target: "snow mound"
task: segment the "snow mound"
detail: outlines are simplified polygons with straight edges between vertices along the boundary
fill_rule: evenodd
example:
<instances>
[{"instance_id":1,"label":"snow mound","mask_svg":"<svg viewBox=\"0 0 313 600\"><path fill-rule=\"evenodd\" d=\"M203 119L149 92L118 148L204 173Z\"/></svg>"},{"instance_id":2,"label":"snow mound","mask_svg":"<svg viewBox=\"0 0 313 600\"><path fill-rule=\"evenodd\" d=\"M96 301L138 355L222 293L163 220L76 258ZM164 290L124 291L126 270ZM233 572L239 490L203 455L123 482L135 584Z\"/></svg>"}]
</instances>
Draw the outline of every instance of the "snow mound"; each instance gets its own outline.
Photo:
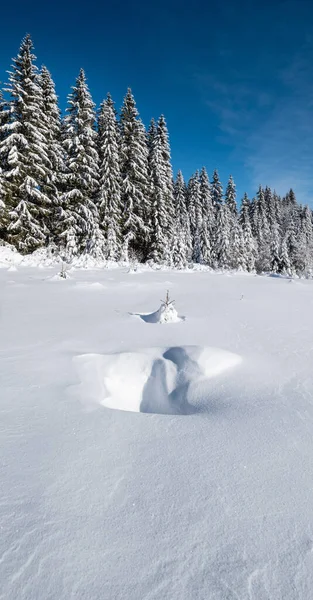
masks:
<instances>
[{"instance_id":1,"label":"snow mound","mask_svg":"<svg viewBox=\"0 0 313 600\"><path fill-rule=\"evenodd\" d=\"M165 311L164 312L163 307L152 313L133 313L135 317L137 315L140 319L147 323L154 324L158 324L177 323L185 320L185 317L179 316L174 308L173 310Z\"/></svg>"},{"instance_id":2,"label":"snow mound","mask_svg":"<svg viewBox=\"0 0 313 600\"><path fill-rule=\"evenodd\" d=\"M80 398L85 405L99 404L108 408L134 412L176 415L185 415L201 412L210 412L210 379L240 364L241 356L219 349L197 346L177 346L168 348L152 348L141 351L107 355L82 355L74 359L80 380L78 388Z\"/></svg>"},{"instance_id":3,"label":"snow mound","mask_svg":"<svg viewBox=\"0 0 313 600\"><path fill-rule=\"evenodd\" d=\"M185 317L179 316L173 304L165 305L167 304L162 304L158 310L154 312L150 313L131 313L135 316L137 316L142 320L147 323L154 324L158 323L160 324L177 323L185 320Z\"/></svg>"}]
</instances>

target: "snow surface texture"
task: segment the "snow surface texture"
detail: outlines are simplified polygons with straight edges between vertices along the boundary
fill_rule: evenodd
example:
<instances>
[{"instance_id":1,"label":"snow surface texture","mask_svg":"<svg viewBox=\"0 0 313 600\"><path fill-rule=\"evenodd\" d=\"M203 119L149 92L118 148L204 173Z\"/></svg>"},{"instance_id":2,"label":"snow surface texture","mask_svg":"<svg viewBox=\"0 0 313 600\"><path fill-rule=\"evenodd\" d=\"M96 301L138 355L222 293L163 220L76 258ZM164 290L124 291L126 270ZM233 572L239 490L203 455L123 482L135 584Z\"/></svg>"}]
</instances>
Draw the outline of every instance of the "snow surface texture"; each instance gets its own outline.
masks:
<instances>
[{"instance_id":1,"label":"snow surface texture","mask_svg":"<svg viewBox=\"0 0 313 600\"><path fill-rule=\"evenodd\" d=\"M73 269L69 280L50 279L61 271L59 265L38 269L16 264L17 271L8 271L9 264L0 270L0 596L1 600L242 600L309 600L313 593L313 373L312 368L313 282L296 280L291 286L287 279L205 273L140 272L134 277L122 269L89 271ZM181 376L187 386L188 402L198 409L189 414L151 414L159 404L158 384L167 410L171 393L178 388L179 370L173 349L197 364ZM128 313L147 313L164 294L169 289L186 321L177 325L151 327ZM154 361L160 361L156 381L147 396L149 414L138 412ZM204 378L205 393L199 393L200 380L212 358L222 370ZM224 352L242 359L230 367ZM110 402L125 411L107 408Z\"/></svg>"}]
</instances>

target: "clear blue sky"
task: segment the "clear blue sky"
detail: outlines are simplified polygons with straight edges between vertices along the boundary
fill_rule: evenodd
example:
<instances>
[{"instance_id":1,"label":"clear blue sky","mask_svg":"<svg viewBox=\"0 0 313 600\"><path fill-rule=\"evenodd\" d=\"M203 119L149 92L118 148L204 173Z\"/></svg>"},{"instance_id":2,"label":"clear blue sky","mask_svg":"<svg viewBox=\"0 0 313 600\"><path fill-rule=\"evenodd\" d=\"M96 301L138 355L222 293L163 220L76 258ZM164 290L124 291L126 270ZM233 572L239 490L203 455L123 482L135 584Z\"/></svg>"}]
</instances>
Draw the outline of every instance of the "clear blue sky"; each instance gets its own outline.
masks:
<instances>
[{"instance_id":1,"label":"clear blue sky","mask_svg":"<svg viewBox=\"0 0 313 600\"><path fill-rule=\"evenodd\" d=\"M194 0L188 4L180 0L142 1L101 1L75 2L68 0L49 2L16 0L14 7L8 2L1 8L0 63L0 79L5 82L11 58L16 55L22 37L28 32L32 35L39 64L46 64L55 80L61 108L65 107L66 97L81 67L85 69L94 101L98 104L109 90L119 109L127 87L132 87L142 119L147 125L151 117L164 113L169 127L174 171L181 167L186 178L204 164L210 173L218 167L224 186L230 173L234 176L240 197L245 190L252 196L259 183L271 185L283 194L291 185L295 189L299 201L313 203L313 69L313 8L311 0L266 0L220 1Z\"/></svg>"}]
</instances>

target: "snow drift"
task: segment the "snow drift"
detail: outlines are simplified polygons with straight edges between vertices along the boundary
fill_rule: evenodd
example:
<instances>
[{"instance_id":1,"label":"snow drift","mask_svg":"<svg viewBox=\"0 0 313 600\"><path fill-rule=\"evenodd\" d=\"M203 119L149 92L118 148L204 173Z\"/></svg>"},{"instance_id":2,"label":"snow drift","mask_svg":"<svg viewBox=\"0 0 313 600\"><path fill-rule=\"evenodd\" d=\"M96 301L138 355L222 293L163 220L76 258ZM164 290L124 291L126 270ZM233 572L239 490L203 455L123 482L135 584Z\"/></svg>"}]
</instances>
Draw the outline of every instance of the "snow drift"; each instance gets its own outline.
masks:
<instances>
[{"instance_id":1,"label":"snow drift","mask_svg":"<svg viewBox=\"0 0 313 600\"><path fill-rule=\"evenodd\" d=\"M81 382L79 388L79 394L83 403L99 403L108 408L134 412L165 414L191 414L197 412L208 412L210 408L210 378L219 375L225 371L238 365L241 361L241 356L218 349L195 346L178 346L166 348L154 348L146 349L140 352L128 352L110 355L83 355L74 359Z\"/></svg>"}]
</instances>

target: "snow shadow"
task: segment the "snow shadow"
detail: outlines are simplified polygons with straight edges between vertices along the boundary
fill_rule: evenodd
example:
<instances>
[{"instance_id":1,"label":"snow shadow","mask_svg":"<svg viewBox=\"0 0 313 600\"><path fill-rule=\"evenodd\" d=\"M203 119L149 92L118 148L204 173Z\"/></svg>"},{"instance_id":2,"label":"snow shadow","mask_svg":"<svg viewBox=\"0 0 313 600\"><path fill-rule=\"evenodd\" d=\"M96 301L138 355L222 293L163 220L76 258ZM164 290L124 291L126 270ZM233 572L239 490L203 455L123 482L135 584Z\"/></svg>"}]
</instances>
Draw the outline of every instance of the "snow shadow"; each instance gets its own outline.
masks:
<instances>
[{"instance_id":1,"label":"snow shadow","mask_svg":"<svg viewBox=\"0 0 313 600\"><path fill-rule=\"evenodd\" d=\"M140 407L140 412L145 413L165 414L188 415L198 412L197 407L189 403L188 398L191 384L204 376L203 372L196 361L189 357L184 347L172 347L163 352L163 357L154 360L152 366L151 373L144 387ZM168 360L176 367L176 375L173 388L170 392L168 386L166 369Z\"/></svg>"},{"instance_id":2,"label":"snow shadow","mask_svg":"<svg viewBox=\"0 0 313 600\"><path fill-rule=\"evenodd\" d=\"M156 312L145 314L144 312L143 314L139 313L129 313L133 316L136 316L146 323L158 323L159 321L159 311L156 311Z\"/></svg>"},{"instance_id":3,"label":"snow shadow","mask_svg":"<svg viewBox=\"0 0 313 600\"><path fill-rule=\"evenodd\" d=\"M135 316L140 318L144 322L149 324L172 323L177 323L185 320L185 316L180 316L174 313L170 315L170 319L164 320L161 308L156 311L151 313L128 313L132 316Z\"/></svg>"}]
</instances>

